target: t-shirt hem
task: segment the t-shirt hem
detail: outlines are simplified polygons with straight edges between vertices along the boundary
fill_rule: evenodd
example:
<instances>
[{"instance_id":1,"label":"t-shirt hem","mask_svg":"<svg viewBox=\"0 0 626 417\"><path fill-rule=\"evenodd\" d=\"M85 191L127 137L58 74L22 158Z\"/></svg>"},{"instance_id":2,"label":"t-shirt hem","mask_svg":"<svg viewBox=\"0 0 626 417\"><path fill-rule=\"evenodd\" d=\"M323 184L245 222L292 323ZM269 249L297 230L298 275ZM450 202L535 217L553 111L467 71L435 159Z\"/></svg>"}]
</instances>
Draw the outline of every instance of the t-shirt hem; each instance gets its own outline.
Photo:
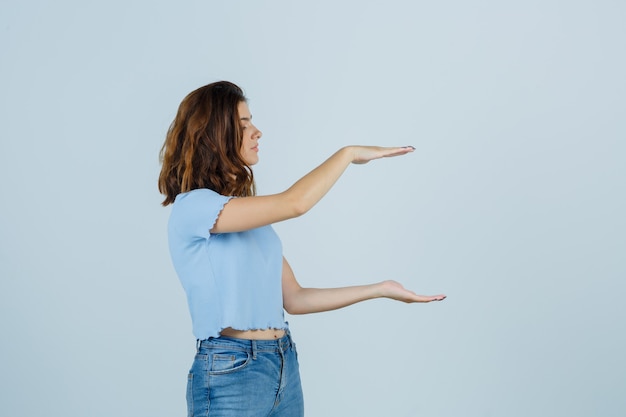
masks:
<instances>
[{"instance_id":1,"label":"t-shirt hem","mask_svg":"<svg viewBox=\"0 0 626 417\"><path fill-rule=\"evenodd\" d=\"M218 332L213 332L209 333L205 338L204 335L197 335L195 340L207 340L211 338L216 338L220 337L223 330L227 328L232 328L238 331L266 330L272 329L281 330L289 330L288 322L284 322L284 323L278 326L277 325L269 324L265 326L260 326L248 325L250 326L227 325L219 328Z\"/></svg>"}]
</instances>

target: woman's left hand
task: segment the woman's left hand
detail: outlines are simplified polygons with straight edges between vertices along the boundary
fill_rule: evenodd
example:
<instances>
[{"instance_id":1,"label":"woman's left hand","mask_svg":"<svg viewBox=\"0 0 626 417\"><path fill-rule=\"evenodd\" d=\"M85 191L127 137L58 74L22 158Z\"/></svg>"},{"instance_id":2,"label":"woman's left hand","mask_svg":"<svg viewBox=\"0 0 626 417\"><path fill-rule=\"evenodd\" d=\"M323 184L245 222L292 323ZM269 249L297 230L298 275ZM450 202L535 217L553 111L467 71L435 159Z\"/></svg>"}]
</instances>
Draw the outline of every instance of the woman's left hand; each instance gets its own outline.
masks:
<instances>
[{"instance_id":1,"label":"woman's left hand","mask_svg":"<svg viewBox=\"0 0 626 417\"><path fill-rule=\"evenodd\" d=\"M384 281L378 284L381 296L382 297L404 302L407 303L417 303L415 302L425 303L433 301L440 301L446 298L446 295L441 294L439 295L426 296L417 294L412 291L406 289L399 283L395 281L390 280Z\"/></svg>"}]
</instances>

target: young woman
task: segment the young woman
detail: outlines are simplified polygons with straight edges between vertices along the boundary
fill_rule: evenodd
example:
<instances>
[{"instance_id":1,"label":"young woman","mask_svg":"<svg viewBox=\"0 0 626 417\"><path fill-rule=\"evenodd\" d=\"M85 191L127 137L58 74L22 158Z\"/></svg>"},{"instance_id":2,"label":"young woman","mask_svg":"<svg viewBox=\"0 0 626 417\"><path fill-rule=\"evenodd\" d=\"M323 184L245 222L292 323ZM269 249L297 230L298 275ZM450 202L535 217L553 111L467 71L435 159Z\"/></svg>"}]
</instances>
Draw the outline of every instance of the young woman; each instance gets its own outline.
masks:
<instances>
[{"instance_id":1,"label":"young woman","mask_svg":"<svg viewBox=\"0 0 626 417\"><path fill-rule=\"evenodd\" d=\"M281 243L270 224L303 215L323 197L351 163L363 164L375 159L404 155L413 151L413 147L393 147L349 146L341 149L285 191L274 195L256 196L252 168L258 161L258 143L263 133L252 123L252 117L242 90L234 84L222 81L207 85L192 92L181 103L161 151L162 168L158 183L160 192L166 196L163 205L173 204L168 227L169 248L175 269L186 292L197 344L197 353L188 376L187 399L189 416L302 416L304 412L297 356L283 313L302 314L332 310L370 299L384 297L409 303L444 300L445 295L423 296L412 293L394 280L368 285L327 289L301 288L282 253Z\"/></svg>"}]
</instances>

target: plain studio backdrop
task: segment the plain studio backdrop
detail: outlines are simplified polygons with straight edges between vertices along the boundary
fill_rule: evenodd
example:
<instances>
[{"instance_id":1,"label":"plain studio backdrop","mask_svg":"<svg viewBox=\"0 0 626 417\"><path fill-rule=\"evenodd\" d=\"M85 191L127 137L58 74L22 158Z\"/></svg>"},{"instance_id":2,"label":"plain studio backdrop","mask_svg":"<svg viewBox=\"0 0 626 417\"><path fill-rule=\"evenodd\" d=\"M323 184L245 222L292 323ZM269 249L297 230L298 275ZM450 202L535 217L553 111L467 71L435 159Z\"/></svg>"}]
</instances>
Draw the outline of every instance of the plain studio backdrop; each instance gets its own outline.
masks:
<instances>
[{"instance_id":1,"label":"plain studio backdrop","mask_svg":"<svg viewBox=\"0 0 626 417\"><path fill-rule=\"evenodd\" d=\"M351 144L414 145L414 154L351 167L321 203L303 217L276 225L287 257L302 285L326 287L395 279L421 294L447 293L445 302L414 306L379 299L333 312L288 318L299 350L307 416L516 416L621 417L626 415L626 259L626 5L620 0L558 1L314 1L34 1L3 2L0 11L1 212L0 223L0 416L185 416L185 384L195 347L185 297L168 257L166 224L170 209L161 207L156 184L159 171L158 152L181 100L189 91L210 82L227 79L244 87L257 125L264 133L255 174L261 195L282 191L342 146Z\"/></svg>"}]
</instances>

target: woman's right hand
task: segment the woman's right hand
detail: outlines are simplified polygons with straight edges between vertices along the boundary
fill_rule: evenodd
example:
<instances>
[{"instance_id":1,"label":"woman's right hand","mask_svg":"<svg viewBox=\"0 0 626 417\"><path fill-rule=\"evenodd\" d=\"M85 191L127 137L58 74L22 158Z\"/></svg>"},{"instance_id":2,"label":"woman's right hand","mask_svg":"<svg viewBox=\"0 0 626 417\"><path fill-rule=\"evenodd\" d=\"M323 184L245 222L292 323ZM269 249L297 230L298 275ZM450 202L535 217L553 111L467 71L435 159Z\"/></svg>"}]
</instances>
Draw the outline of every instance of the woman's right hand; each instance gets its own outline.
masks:
<instances>
[{"instance_id":1,"label":"woman's right hand","mask_svg":"<svg viewBox=\"0 0 626 417\"><path fill-rule=\"evenodd\" d=\"M361 146L353 146L349 147L352 152L352 163L357 164L364 164L372 160L387 157L391 157L403 155L414 151L416 149L412 146L396 147Z\"/></svg>"},{"instance_id":2,"label":"woman's right hand","mask_svg":"<svg viewBox=\"0 0 626 417\"><path fill-rule=\"evenodd\" d=\"M328 191L351 163L363 164L375 159L402 155L415 151L412 146L398 147L348 146L339 150L319 166L296 182L288 189L281 193L265 196L243 197L231 199L224 207L212 229L211 233L229 233L252 229L303 215L319 201Z\"/></svg>"},{"instance_id":3,"label":"woman's right hand","mask_svg":"<svg viewBox=\"0 0 626 417\"><path fill-rule=\"evenodd\" d=\"M379 295L382 297L404 302L407 303L425 303L435 301L443 301L447 296L443 294L428 296L424 295L419 295L412 291L406 289L398 282L392 280L388 280L376 284L378 287Z\"/></svg>"}]
</instances>

